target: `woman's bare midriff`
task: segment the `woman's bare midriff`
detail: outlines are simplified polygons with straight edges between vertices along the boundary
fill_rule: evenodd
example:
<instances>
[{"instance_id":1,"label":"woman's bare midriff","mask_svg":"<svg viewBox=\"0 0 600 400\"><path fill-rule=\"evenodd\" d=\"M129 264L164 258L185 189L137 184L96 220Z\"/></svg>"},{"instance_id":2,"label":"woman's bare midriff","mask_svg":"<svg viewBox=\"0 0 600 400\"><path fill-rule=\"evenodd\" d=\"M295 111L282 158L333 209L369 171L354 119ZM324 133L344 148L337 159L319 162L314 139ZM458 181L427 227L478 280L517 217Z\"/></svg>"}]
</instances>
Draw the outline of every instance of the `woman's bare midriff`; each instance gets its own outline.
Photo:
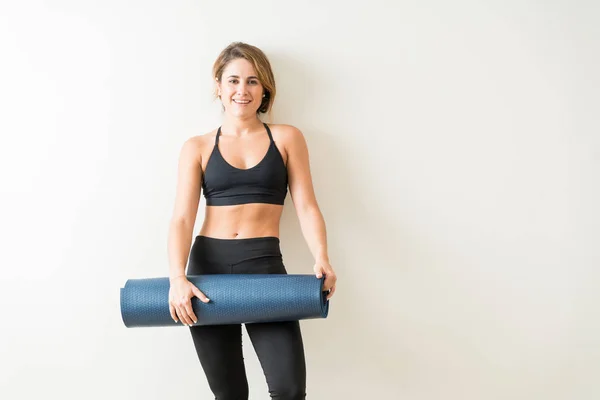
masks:
<instances>
[{"instance_id":1,"label":"woman's bare midriff","mask_svg":"<svg viewBox=\"0 0 600 400\"><path fill-rule=\"evenodd\" d=\"M269 237L279 237L279 229L280 221L283 209L282 205L256 203L228 206L206 206L204 221L201 229L199 235L216 238L229 239L238 239L271 236Z\"/></svg>"}]
</instances>

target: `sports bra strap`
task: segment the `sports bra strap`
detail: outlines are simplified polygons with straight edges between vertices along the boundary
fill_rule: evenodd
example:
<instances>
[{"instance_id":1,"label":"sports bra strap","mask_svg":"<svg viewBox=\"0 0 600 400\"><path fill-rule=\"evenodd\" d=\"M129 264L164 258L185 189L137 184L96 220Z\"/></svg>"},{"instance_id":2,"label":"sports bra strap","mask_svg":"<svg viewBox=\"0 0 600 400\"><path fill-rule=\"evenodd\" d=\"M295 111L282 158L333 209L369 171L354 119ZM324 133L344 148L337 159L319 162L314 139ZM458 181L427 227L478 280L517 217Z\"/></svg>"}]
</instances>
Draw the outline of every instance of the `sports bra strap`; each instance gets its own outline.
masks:
<instances>
[{"instance_id":1,"label":"sports bra strap","mask_svg":"<svg viewBox=\"0 0 600 400\"><path fill-rule=\"evenodd\" d=\"M267 131L270 141L271 143L272 141L273 144L274 140L271 133L270 129L266 123L263 123L263 124Z\"/></svg>"},{"instance_id":2,"label":"sports bra strap","mask_svg":"<svg viewBox=\"0 0 600 400\"><path fill-rule=\"evenodd\" d=\"M221 126L219 126L216 136L215 142L215 146L217 146L219 141L219 137L221 132Z\"/></svg>"}]
</instances>

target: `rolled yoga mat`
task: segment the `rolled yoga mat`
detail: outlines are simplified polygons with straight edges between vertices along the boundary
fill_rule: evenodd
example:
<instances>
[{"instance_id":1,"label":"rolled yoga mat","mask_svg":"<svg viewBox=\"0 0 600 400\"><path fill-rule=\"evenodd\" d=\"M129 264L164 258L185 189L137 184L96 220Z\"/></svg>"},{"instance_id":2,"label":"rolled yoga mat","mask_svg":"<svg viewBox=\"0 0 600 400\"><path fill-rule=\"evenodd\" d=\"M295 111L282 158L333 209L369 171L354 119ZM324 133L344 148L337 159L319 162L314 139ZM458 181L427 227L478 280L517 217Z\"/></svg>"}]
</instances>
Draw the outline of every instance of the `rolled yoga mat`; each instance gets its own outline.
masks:
<instances>
[{"instance_id":1,"label":"rolled yoga mat","mask_svg":"<svg viewBox=\"0 0 600 400\"><path fill-rule=\"evenodd\" d=\"M329 310L329 302L326 298L328 292L323 292L324 277L318 278L314 275L276 274L214 274L210 275L191 275L186 278L210 299L210 303L204 303L196 297L191 298L192 307L198 320L195 325L214 325L239 323L270 322L322 318L326 318ZM126 327L184 326L181 322L175 323L170 314L168 300L170 285L168 278L147 278L145 279L129 279L120 291L120 302L122 318Z\"/></svg>"}]
</instances>

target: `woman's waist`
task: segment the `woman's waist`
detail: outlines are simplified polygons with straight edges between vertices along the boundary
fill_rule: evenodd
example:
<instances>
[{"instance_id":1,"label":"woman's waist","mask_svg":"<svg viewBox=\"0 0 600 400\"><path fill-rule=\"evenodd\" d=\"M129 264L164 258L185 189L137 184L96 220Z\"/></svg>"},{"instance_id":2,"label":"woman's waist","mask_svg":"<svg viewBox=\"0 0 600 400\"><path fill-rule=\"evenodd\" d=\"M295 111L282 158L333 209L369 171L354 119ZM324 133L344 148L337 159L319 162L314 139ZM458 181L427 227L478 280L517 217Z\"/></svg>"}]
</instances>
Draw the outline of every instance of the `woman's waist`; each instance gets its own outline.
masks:
<instances>
[{"instance_id":1,"label":"woman's waist","mask_svg":"<svg viewBox=\"0 0 600 400\"><path fill-rule=\"evenodd\" d=\"M280 248L280 242L278 237L269 236L235 239L226 239L201 235L197 235L192 246L190 257L190 264L207 268L211 266L231 266L243 263L249 265L261 266L278 265L282 265L282 254Z\"/></svg>"},{"instance_id":2,"label":"woman's waist","mask_svg":"<svg viewBox=\"0 0 600 400\"><path fill-rule=\"evenodd\" d=\"M206 207L205 217L199 235L213 238L230 239L244 239L260 237L279 237L279 228L282 211L282 207L265 204L246 204L248 205L226 206L210 206Z\"/></svg>"}]
</instances>

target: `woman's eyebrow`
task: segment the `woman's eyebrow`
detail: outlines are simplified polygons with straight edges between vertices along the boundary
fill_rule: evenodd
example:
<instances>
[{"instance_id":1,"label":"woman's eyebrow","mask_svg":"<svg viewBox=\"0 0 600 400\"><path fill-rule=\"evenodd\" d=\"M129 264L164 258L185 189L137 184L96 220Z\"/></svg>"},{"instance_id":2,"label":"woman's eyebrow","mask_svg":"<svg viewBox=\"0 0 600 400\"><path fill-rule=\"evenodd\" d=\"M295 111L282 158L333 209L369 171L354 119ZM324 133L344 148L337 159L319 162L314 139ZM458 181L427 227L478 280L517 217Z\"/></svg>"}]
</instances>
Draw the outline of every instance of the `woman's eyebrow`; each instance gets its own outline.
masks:
<instances>
[{"instance_id":1,"label":"woman's eyebrow","mask_svg":"<svg viewBox=\"0 0 600 400\"><path fill-rule=\"evenodd\" d=\"M239 78L239 76L235 75L231 75L227 78ZM255 76L249 76L248 79L259 79Z\"/></svg>"}]
</instances>

